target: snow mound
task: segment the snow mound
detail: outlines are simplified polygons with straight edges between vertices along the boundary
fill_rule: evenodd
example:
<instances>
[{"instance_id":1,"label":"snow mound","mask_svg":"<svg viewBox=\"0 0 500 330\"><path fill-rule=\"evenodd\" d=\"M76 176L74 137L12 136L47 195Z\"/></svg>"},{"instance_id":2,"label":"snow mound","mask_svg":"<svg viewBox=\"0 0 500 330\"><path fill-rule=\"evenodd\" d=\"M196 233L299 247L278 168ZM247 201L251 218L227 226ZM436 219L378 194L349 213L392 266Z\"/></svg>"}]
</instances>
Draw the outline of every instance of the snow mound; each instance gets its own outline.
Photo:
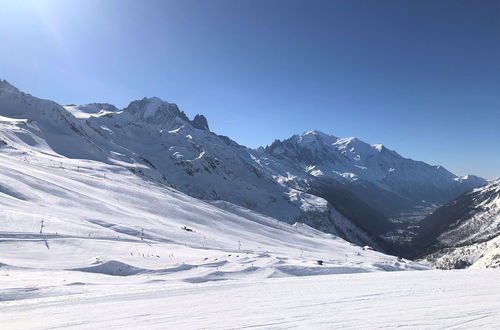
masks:
<instances>
[{"instance_id":1,"label":"snow mound","mask_svg":"<svg viewBox=\"0 0 500 330\"><path fill-rule=\"evenodd\" d=\"M92 273L96 273L117 276L127 276L134 275L145 272L146 270L129 265L125 263L114 260L112 260L95 266L79 268L72 269L72 270Z\"/></svg>"}]
</instances>

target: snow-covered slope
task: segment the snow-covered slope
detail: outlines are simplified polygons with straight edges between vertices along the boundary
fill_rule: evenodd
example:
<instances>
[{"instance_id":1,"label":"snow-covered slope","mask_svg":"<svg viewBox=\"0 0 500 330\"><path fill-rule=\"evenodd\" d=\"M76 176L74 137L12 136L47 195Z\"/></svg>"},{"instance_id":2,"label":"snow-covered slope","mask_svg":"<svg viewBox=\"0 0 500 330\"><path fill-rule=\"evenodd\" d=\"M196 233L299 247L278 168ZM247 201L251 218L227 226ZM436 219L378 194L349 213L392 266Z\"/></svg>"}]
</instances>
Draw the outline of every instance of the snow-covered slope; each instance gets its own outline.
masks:
<instances>
[{"instance_id":1,"label":"snow-covered slope","mask_svg":"<svg viewBox=\"0 0 500 330\"><path fill-rule=\"evenodd\" d=\"M335 209L333 205L321 198L282 184L274 179L269 169L261 165L254 151L240 145L226 137L209 132L207 119L199 114L192 121L173 104L165 102L157 98L145 98L138 101L134 101L126 108L119 112L98 114L87 119L86 124L108 140L127 149L129 154L136 155L152 169L160 173L172 186L196 198L214 200L224 200L265 214L289 223L300 221L322 230L339 235L359 244L377 245L368 235ZM288 172L301 174L301 172L289 167Z\"/></svg>"},{"instance_id":2,"label":"snow-covered slope","mask_svg":"<svg viewBox=\"0 0 500 330\"><path fill-rule=\"evenodd\" d=\"M71 158L96 160L111 165L121 166L163 184L167 184L197 198L215 200L224 200L246 207L290 223L305 222L319 229L342 236L358 244L377 245L364 230L360 229L324 199L303 192L280 184L260 166L250 150L225 137L210 132L206 118L200 115L191 120L175 105L156 98L145 98L131 103L127 108L120 110L109 104L97 103L80 106L71 105L63 107L51 101L43 100L21 92L3 80L0 86L0 116L5 119L0 134L3 144L26 152L37 151L44 154Z\"/></svg>"},{"instance_id":3,"label":"snow-covered slope","mask_svg":"<svg viewBox=\"0 0 500 330\"><path fill-rule=\"evenodd\" d=\"M72 115L78 118L88 118L93 115L99 114L100 115L104 115L111 112L117 112L119 111L114 105L106 103L93 103L89 104L77 106L75 105L70 105L64 106L66 110L70 111Z\"/></svg>"},{"instance_id":4,"label":"snow-covered slope","mask_svg":"<svg viewBox=\"0 0 500 330\"><path fill-rule=\"evenodd\" d=\"M393 151L380 144L371 145L356 138L340 138L317 131L312 131L299 135L295 135L284 141L277 140L265 149L266 153L282 159L287 159L317 178L321 181L327 179L333 179L344 183L349 190L372 207L385 215L394 216L403 211L407 211L419 206L442 204L471 189L486 184L485 180L471 175L464 177L459 177L451 173L441 166L433 166L426 163L405 158Z\"/></svg>"},{"instance_id":5,"label":"snow-covered slope","mask_svg":"<svg viewBox=\"0 0 500 330\"><path fill-rule=\"evenodd\" d=\"M500 267L500 181L494 181L486 186L476 189L439 208L423 221L420 233L415 239L415 243L422 253L429 254L424 258L432 264L440 268L491 267Z\"/></svg>"},{"instance_id":6,"label":"snow-covered slope","mask_svg":"<svg viewBox=\"0 0 500 330\"><path fill-rule=\"evenodd\" d=\"M249 279L203 283L173 283L152 278L148 280L129 276L99 281L97 276L90 274L81 282L74 282L69 273L59 273L67 282L46 276L15 278L20 272L4 271L0 269L0 290L4 288L5 296L16 300L0 301L0 324L6 324L8 329L166 329L245 329L249 328L280 329L300 328L307 329L497 329L500 322L500 289L497 270L472 270L401 272L386 272L306 277L295 277L254 280ZM19 283L17 288L10 288L9 283ZM21 287L28 282L30 287Z\"/></svg>"},{"instance_id":7,"label":"snow-covered slope","mask_svg":"<svg viewBox=\"0 0 500 330\"><path fill-rule=\"evenodd\" d=\"M63 155L67 157L99 160L106 160L106 153L98 147L92 137L88 136L86 132L75 125L73 116L61 106L54 102L37 98L22 92L5 81L0 81L0 116L2 128L0 132L4 137L4 144L10 140L26 149L38 149L54 155Z\"/></svg>"},{"instance_id":8,"label":"snow-covered slope","mask_svg":"<svg viewBox=\"0 0 500 330\"><path fill-rule=\"evenodd\" d=\"M0 90L0 214L2 221L2 234L0 261L6 267L20 267L40 269L78 269L117 274L156 272L171 266L172 270L160 273L186 271L184 278L199 279L226 278L232 274L259 273L266 277L319 272L369 271L373 270L419 268L416 264L399 262L394 258L357 247L331 234L327 234L300 223L293 226L229 202L220 200L207 202L188 196L171 187L173 183L200 197L217 197L203 195L213 187L226 188L228 201L242 190L240 198L261 194L262 205L274 204L268 209L299 216L301 211L315 213L314 221L320 221L323 213L343 219L323 199L281 186L253 170L242 159L252 157L245 148L209 132L206 120L199 115L193 124L175 105L154 98L135 101L123 111L104 104L68 107L76 116L54 102L38 99L20 91L3 81ZM290 194L290 200L263 201L285 193ZM223 157L229 165L219 164L217 157ZM318 268L317 260L324 260L324 267ZM355 228L345 219L345 228ZM250 172L254 177L239 179ZM112 123L115 130L105 128ZM195 179L183 181L187 176Z\"/></svg>"},{"instance_id":9,"label":"snow-covered slope","mask_svg":"<svg viewBox=\"0 0 500 330\"><path fill-rule=\"evenodd\" d=\"M206 284L220 292L214 285L225 283L258 283L264 279L302 276L363 273L427 269L418 264L353 245L333 235L321 232L301 223L291 225L224 201L203 202L139 174L138 169L146 171L146 164L141 168L136 164L133 171L127 167L93 160L75 159L27 148L22 140L9 139L3 134L4 143L0 149L0 328L43 328L52 326L103 327L101 317L122 318L111 307L123 304L122 297L136 311L142 308L150 309L155 301L160 303L154 309L166 305L155 298L173 297L177 288L187 289L192 295L182 295L177 302L200 302L199 290ZM151 328L153 324L145 324L139 319L130 318L121 328ZM63 312L62 306L78 308L78 322L70 311ZM149 295L141 302L130 303L146 292L157 293L155 297ZM48 306L54 307L45 319L39 314ZM156 326L174 326L162 319ZM9 119L14 126L21 119ZM114 321L105 326L119 326ZM3 117L3 125L9 120ZM76 298L87 307L78 304ZM91 313L102 312L101 316Z\"/></svg>"},{"instance_id":10,"label":"snow-covered slope","mask_svg":"<svg viewBox=\"0 0 500 330\"><path fill-rule=\"evenodd\" d=\"M150 278L157 276L163 279L179 279L189 282L199 282L249 276L267 277L412 269L423 269L419 265L355 246L335 236L318 231L304 224L290 225L227 202L207 203L181 193L176 190L141 176L125 167L101 162L50 155L34 150L25 151L11 141L0 148L0 217L2 225L0 235L0 257L1 269L21 277L27 274L59 272L84 280L86 273L102 273L112 275L143 275ZM317 260L323 260L323 265L318 265Z\"/></svg>"}]
</instances>

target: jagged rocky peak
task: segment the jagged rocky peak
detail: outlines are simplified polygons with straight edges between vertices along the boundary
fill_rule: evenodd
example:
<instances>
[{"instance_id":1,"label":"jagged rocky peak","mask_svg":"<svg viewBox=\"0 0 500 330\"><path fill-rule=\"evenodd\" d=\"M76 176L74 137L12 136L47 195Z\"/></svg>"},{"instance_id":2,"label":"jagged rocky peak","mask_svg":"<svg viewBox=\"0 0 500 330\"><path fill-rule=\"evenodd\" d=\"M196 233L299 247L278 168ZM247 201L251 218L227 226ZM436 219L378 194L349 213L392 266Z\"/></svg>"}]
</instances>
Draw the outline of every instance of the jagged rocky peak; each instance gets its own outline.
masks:
<instances>
[{"instance_id":1,"label":"jagged rocky peak","mask_svg":"<svg viewBox=\"0 0 500 330\"><path fill-rule=\"evenodd\" d=\"M317 143L322 143L331 144L337 141L339 139L333 135L329 135L319 131L315 130L311 130L302 134L296 134L289 138L282 141L277 139L269 146L265 149L269 151L280 147L294 145L294 144L299 145L305 145Z\"/></svg>"},{"instance_id":2,"label":"jagged rocky peak","mask_svg":"<svg viewBox=\"0 0 500 330\"><path fill-rule=\"evenodd\" d=\"M15 92L19 93L20 91L20 90L12 85L6 80L4 80L0 79L0 90L10 92Z\"/></svg>"},{"instance_id":3,"label":"jagged rocky peak","mask_svg":"<svg viewBox=\"0 0 500 330\"><path fill-rule=\"evenodd\" d=\"M317 131L310 131L282 141L276 140L270 146L265 148L265 152L277 158L290 160L311 173L310 169L314 169L314 176L322 176L349 183L363 182L369 182L386 191L400 195L403 199L417 202L428 201L432 203L443 203L466 191L484 184L484 179L472 176L460 178L440 166L435 166L405 158L380 144L369 144L357 138L340 138Z\"/></svg>"},{"instance_id":4,"label":"jagged rocky peak","mask_svg":"<svg viewBox=\"0 0 500 330\"><path fill-rule=\"evenodd\" d=\"M316 165L321 163L338 161L340 157L346 157L352 160L359 161L371 157L377 157L402 158L398 153L387 148L381 144L369 144L355 137L341 138L321 132L317 130L312 130L302 134L293 136L282 141L276 140L268 147L264 148L266 152L276 155L281 155L293 158L300 161L316 162Z\"/></svg>"},{"instance_id":5,"label":"jagged rocky peak","mask_svg":"<svg viewBox=\"0 0 500 330\"><path fill-rule=\"evenodd\" d=\"M329 154L328 150L338 139L337 137L320 132L320 131L313 130L299 135L294 135L291 137L282 141L280 140L276 140L269 146L265 148L265 152L273 155L278 158L285 157L301 162L308 162L312 161L318 163L325 161L336 161Z\"/></svg>"},{"instance_id":6,"label":"jagged rocky peak","mask_svg":"<svg viewBox=\"0 0 500 330\"><path fill-rule=\"evenodd\" d=\"M140 119L152 124L163 125L170 123L175 123L183 125L188 124L195 128L209 131L208 120L202 115L196 115L194 119L190 120L184 112L180 110L176 104L164 101L157 97L146 98L146 97L140 100L132 101L124 110L124 112L129 113Z\"/></svg>"},{"instance_id":7,"label":"jagged rocky peak","mask_svg":"<svg viewBox=\"0 0 500 330\"><path fill-rule=\"evenodd\" d=\"M164 101L159 98L155 97L148 98L144 97L143 99L133 101L123 110L143 119L157 118L166 116L171 115L182 117L182 119L189 120L184 113L180 111L176 104Z\"/></svg>"},{"instance_id":8,"label":"jagged rocky peak","mask_svg":"<svg viewBox=\"0 0 500 330\"><path fill-rule=\"evenodd\" d=\"M207 120L205 116L198 114L197 114L191 122L192 126L198 129L209 131L208 121Z\"/></svg>"}]
</instances>

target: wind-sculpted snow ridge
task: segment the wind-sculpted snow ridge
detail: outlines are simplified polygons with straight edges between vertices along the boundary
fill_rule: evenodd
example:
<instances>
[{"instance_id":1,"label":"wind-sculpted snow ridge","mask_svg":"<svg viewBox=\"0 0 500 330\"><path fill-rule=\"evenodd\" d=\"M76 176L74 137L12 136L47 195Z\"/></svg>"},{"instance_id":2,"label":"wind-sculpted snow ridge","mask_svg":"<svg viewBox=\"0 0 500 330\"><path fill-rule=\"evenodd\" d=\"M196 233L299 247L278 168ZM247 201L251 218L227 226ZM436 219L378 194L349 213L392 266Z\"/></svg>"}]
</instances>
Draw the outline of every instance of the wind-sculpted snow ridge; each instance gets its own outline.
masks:
<instances>
[{"instance_id":1,"label":"wind-sculpted snow ridge","mask_svg":"<svg viewBox=\"0 0 500 330\"><path fill-rule=\"evenodd\" d=\"M453 268L482 267L500 267L500 181L494 181L486 186L476 189L439 208L423 221L421 230L415 241L416 245L422 253L428 254L424 257L428 263L440 268L448 269Z\"/></svg>"}]
</instances>

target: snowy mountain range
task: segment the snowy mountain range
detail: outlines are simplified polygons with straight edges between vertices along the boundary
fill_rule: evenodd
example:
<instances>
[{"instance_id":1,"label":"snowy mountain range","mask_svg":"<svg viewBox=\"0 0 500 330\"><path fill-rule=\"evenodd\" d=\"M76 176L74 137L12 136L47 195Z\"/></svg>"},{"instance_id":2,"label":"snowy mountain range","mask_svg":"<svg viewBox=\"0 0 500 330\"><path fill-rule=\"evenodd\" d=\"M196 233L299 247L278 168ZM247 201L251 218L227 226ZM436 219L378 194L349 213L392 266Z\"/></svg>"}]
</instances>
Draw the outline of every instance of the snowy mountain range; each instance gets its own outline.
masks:
<instances>
[{"instance_id":1,"label":"snowy mountain range","mask_svg":"<svg viewBox=\"0 0 500 330\"><path fill-rule=\"evenodd\" d=\"M143 285L166 281L196 283L247 278L254 279L297 276L428 269L422 265L355 245L329 233L325 233L299 222L290 224L224 200L212 198L206 201L190 196L172 187L171 177L179 177L174 184L209 198L211 186L227 181L228 188L217 193L229 193L234 188L237 199L262 193L262 199L249 200L262 203L273 194L291 194L293 190L274 183L256 170L252 170L244 160L247 150L226 138L210 133L203 117L190 121L174 105L149 99L134 102L123 111L107 105L69 106L65 108L53 102L38 99L2 82L0 89L0 267L2 302L6 301L55 297L80 293L91 285L106 287L109 277L122 277ZM314 213L332 215L335 210L325 202L303 192L296 192L295 200L278 200L267 210L278 212L277 206L290 205L283 211L305 217ZM358 229L339 214L346 228ZM215 158L224 156L228 166ZM35 285L35 289L25 290L26 285Z\"/></svg>"},{"instance_id":2,"label":"snowy mountain range","mask_svg":"<svg viewBox=\"0 0 500 330\"><path fill-rule=\"evenodd\" d=\"M442 204L471 189L487 183L484 179L471 175L459 177L451 173L441 166L434 166L402 157L398 153L387 148L381 144L375 144L371 145L356 138L340 138L315 131L311 131L300 135L296 135L284 141L277 140L264 150L268 153L280 159L287 159L318 179L317 184L326 183L332 179L343 183L347 189L385 216L396 216L401 212L417 207L429 206Z\"/></svg>"},{"instance_id":3,"label":"snowy mountain range","mask_svg":"<svg viewBox=\"0 0 500 330\"><path fill-rule=\"evenodd\" d=\"M475 189L440 207L422 221L420 230L415 240L416 247L420 250L420 255L425 254L424 259L437 267L446 269L455 268L480 267L500 267L500 180L496 180L483 187Z\"/></svg>"},{"instance_id":4,"label":"snowy mountain range","mask_svg":"<svg viewBox=\"0 0 500 330\"><path fill-rule=\"evenodd\" d=\"M354 138L342 139L315 131L307 132L256 150L240 145L227 137L211 132L206 117L197 114L192 121L176 105L154 97L133 101L124 110L105 103L62 106L54 102L37 98L22 92L5 81L0 81L0 114L1 118L0 141L4 149L14 149L29 155L35 152L58 159L62 157L102 162L111 166L120 166L137 175L150 181L169 186L198 199L226 201L289 223L301 222L319 230L337 235L356 244L368 244L382 251L383 243L377 236L395 229L393 219L404 213L423 207L440 205L473 188L484 184L486 180L473 176L459 177L440 167L407 159L381 145L371 145Z\"/></svg>"},{"instance_id":5,"label":"snowy mountain range","mask_svg":"<svg viewBox=\"0 0 500 330\"><path fill-rule=\"evenodd\" d=\"M394 227L389 215L439 202L439 194L427 194L424 203L416 198L427 190L453 195L467 187L483 184L477 177L459 178L442 169L409 160L383 148L312 132L255 151L210 131L207 119L199 114L191 120L177 106L153 97L135 101L122 110L105 103L65 106L24 93L4 81L0 83L0 325L15 329L64 327L101 328L208 328L283 327L328 328L332 326L362 328L408 325L412 327L494 327L498 322L498 295L496 270L434 271L421 263L381 253L386 243L375 235ZM444 268L472 263L474 267L498 267L498 234L499 182L477 189L438 209L423 222L421 251L434 252L419 261ZM365 197L369 191L388 202L402 201L399 208L385 209ZM415 172L420 174L422 188L411 190ZM406 173L391 179L392 172ZM368 317L359 311L371 311ZM331 314L332 307L341 312Z\"/></svg>"}]
</instances>

